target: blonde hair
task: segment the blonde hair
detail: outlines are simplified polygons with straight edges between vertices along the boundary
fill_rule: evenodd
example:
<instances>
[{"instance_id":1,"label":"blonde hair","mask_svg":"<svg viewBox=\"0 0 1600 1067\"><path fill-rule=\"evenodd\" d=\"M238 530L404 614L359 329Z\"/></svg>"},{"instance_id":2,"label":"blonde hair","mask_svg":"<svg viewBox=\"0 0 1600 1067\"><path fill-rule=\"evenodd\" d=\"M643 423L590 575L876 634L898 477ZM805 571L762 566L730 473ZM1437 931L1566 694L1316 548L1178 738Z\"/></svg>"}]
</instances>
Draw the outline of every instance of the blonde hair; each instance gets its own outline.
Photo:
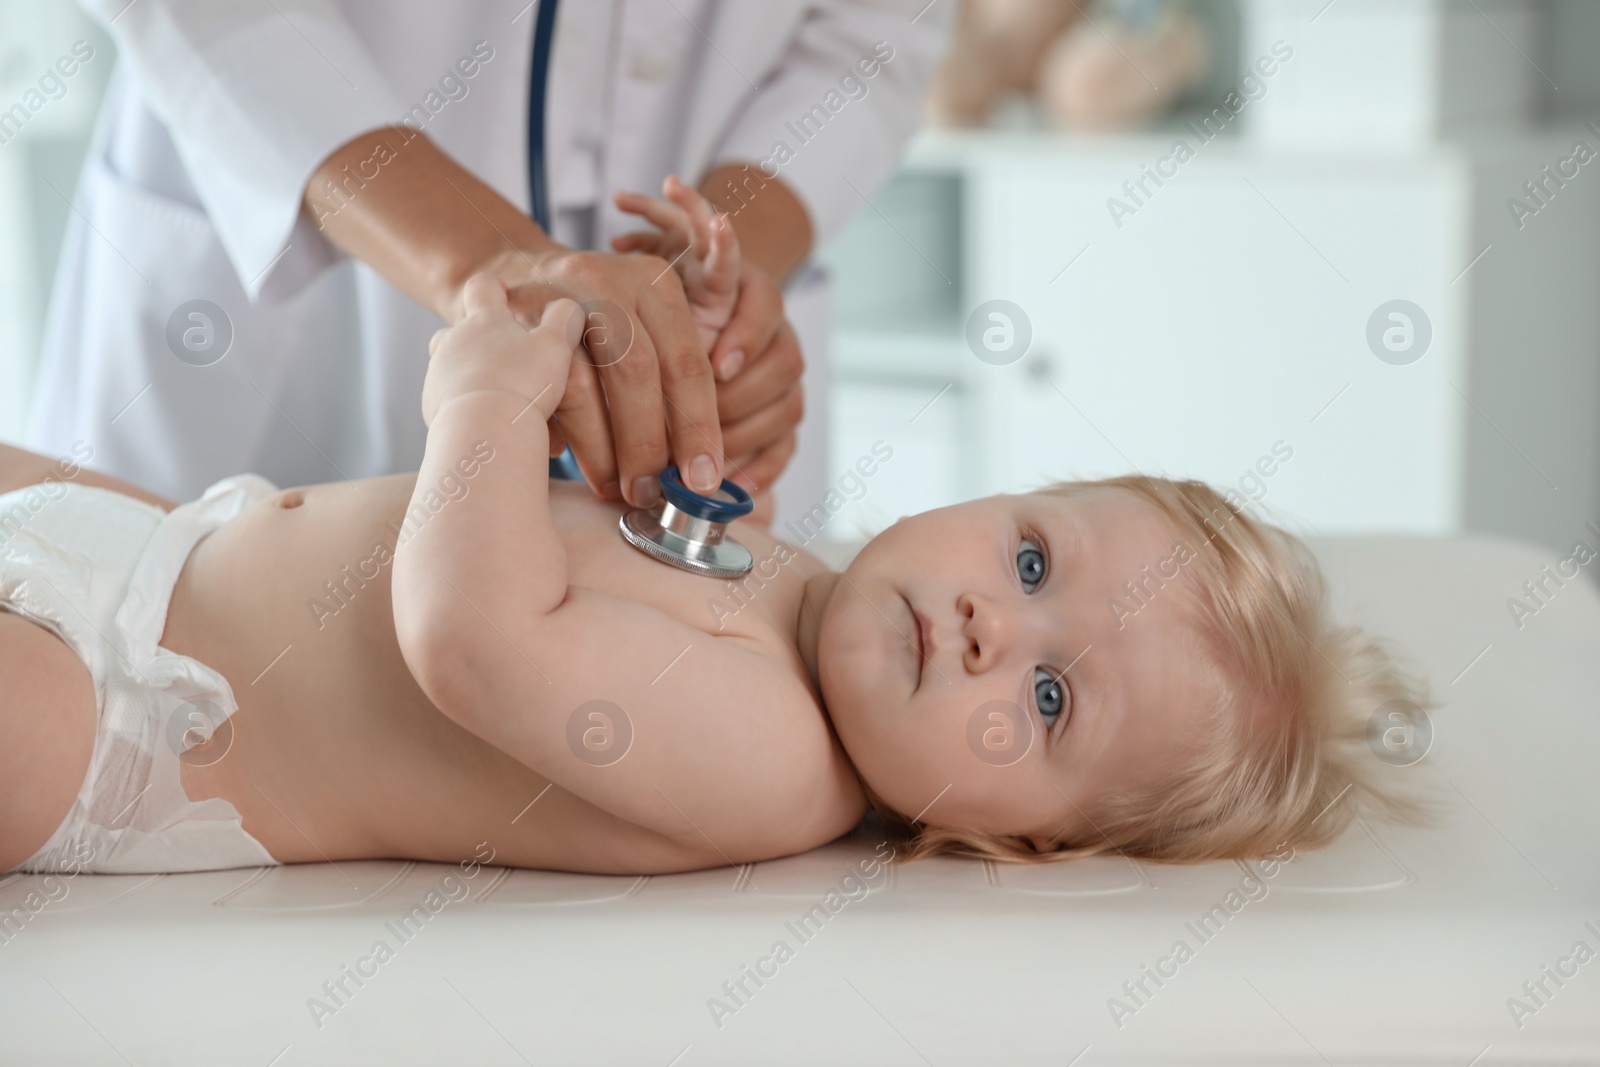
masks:
<instances>
[{"instance_id":1,"label":"blonde hair","mask_svg":"<svg viewBox=\"0 0 1600 1067\"><path fill-rule=\"evenodd\" d=\"M1388 701L1403 700L1424 709L1434 707L1421 680L1405 672L1387 641L1331 619L1325 582L1314 555L1296 536L1257 520L1205 482L1128 475L1104 480L1052 483L1038 493L1063 496L1090 488L1124 488L1152 504L1174 527L1192 555L1186 563L1196 595L1187 599L1199 641L1209 655L1213 696L1174 775L1163 781L1106 795L1080 816L1093 828L1086 840L1067 841L1055 852L1037 853L1025 838L917 825L866 790L877 815L903 840L904 858L949 854L1011 862L1051 862L1116 851L1127 857L1179 863L1263 856L1288 846L1300 851L1332 842L1360 813L1412 824L1432 821L1440 808L1428 794L1434 783L1415 781L1403 789L1397 775L1419 778L1416 767L1398 769L1380 761L1367 744L1369 717Z\"/></svg>"}]
</instances>

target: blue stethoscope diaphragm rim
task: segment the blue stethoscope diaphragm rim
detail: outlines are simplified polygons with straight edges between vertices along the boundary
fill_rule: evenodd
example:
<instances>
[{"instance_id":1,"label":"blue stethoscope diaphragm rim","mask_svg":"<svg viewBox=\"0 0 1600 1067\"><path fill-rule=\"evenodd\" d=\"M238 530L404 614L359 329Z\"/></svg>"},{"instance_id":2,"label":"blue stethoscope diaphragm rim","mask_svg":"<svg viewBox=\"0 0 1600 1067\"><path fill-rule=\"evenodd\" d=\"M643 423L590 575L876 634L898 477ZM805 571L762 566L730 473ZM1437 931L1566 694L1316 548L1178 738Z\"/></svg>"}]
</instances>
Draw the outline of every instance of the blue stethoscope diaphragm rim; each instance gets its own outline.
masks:
<instances>
[{"instance_id":1,"label":"blue stethoscope diaphragm rim","mask_svg":"<svg viewBox=\"0 0 1600 1067\"><path fill-rule=\"evenodd\" d=\"M724 496L705 495L693 490L682 481L680 468L670 464L658 473L658 482L667 501L680 511L695 518L715 523L728 523L751 513L755 503L749 493L732 480L724 479L716 492Z\"/></svg>"},{"instance_id":2,"label":"blue stethoscope diaphragm rim","mask_svg":"<svg viewBox=\"0 0 1600 1067\"><path fill-rule=\"evenodd\" d=\"M730 480L724 480L715 497L697 492L684 485L676 465L662 469L658 477L664 498L652 507L631 509L622 515L619 525L623 538L642 552L679 569L707 577L735 579L749 573L755 563L750 551L726 533L726 524L753 511L754 503L749 493Z\"/></svg>"}]
</instances>

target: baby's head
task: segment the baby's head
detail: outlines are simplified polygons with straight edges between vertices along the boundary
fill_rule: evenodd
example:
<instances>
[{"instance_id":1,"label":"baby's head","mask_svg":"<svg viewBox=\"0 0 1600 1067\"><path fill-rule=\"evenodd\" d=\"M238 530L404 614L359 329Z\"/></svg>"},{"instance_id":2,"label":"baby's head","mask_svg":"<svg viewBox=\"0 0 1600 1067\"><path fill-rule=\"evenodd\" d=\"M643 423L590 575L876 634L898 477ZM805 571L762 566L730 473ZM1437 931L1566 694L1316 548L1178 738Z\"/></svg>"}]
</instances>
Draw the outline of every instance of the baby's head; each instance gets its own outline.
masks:
<instances>
[{"instance_id":1,"label":"baby's head","mask_svg":"<svg viewBox=\"0 0 1600 1067\"><path fill-rule=\"evenodd\" d=\"M1254 519L1204 483L1129 475L1104 481L1063 483L1029 494L994 496L903 518L863 547L822 607L817 646L818 672L830 718L880 814L914 834L909 854L956 853L1015 860L1060 859L1116 849L1128 856L1182 863L1266 855L1286 844L1301 850L1329 842L1363 807L1390 818L1418 819L1428 807L1376 778L1383 767L1365 744L1367 717L1388 699L1427 700L1372 637L1331 620L1319 567L1299 539Z\"/></svg>"}]
</instances>

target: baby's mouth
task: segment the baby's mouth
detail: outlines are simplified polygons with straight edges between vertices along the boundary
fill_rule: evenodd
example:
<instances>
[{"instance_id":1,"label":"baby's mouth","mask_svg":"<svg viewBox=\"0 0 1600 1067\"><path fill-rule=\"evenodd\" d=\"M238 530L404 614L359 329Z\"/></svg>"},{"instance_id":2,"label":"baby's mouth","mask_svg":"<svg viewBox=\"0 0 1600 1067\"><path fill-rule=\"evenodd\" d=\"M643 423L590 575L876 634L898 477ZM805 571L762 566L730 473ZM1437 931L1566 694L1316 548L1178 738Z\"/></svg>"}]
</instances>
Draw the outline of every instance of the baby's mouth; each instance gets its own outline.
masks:
<instances>
[{"instance_id":1,"label":"baby's mouth","mask_svg":"<svg viewBox=\"0 0 1600 1067\"><path fill-rule=\"evenodd\" d=\"M919 689L922 681L926 662L926 645L921 618L907 597L903 597L911 617L912 637L910 643L915 659L915 667L916 683L913 690Z\"/></svg>"}]
</instances>

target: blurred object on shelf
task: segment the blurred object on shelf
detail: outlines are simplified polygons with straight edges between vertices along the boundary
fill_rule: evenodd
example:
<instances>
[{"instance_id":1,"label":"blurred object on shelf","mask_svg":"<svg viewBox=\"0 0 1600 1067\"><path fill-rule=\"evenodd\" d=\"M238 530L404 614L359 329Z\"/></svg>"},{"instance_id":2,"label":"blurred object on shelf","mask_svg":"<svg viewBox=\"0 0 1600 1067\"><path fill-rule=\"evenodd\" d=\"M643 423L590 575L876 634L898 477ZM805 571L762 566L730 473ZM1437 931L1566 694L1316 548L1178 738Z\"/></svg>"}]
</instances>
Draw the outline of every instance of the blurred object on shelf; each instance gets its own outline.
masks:
<instances>
[{"instance_id":1,"label":"blurred object on shelf","mask_svg":"<svg viewBox=\"0 0 1600 1067\"><path fill-rule=\"evenodd\" d=\"M1032 92L1040 64L1047 47L1080 17L1078 9L1066 0L963 0L953 44L930 88L928 100L929 118L936 123L955 126L977 126L985 124L1000 101L1010 94Z\"/></svg>"},{"instance_id":2,"label":"blurred object on shelf","mask_svg":"<svg viewBox=\"0 0 1600 1067\"><path fill-rule=\"evenodd\" d=\"M1101 131L1141 127L1167 112L1204 77L1209 53L1208 41L1200 24L1185 7L1156 0L1110 4L1115 13L1106 22L1081 20L1050 43L1038 73L1037 96L1055 124L1065 129Z\"/></svg>"},{"instance_id":3,"label":"blurred object on shelf","mask_svg":"<svg viewBox=\"0 0 1600 1067\"><path fill-rule=\"evenodd\" d=\"M1031 97L1048 122L1062 129L1081 131L1136 129L1167 113L1205 78L1211 51L1206 28L1182 0L1100 0L1080 6L1077 0L964 0L954 45L929 92L929 120L947 126L981 126L991 123L997 109L1015 95Z\"/></svg>"}]
</instances>

